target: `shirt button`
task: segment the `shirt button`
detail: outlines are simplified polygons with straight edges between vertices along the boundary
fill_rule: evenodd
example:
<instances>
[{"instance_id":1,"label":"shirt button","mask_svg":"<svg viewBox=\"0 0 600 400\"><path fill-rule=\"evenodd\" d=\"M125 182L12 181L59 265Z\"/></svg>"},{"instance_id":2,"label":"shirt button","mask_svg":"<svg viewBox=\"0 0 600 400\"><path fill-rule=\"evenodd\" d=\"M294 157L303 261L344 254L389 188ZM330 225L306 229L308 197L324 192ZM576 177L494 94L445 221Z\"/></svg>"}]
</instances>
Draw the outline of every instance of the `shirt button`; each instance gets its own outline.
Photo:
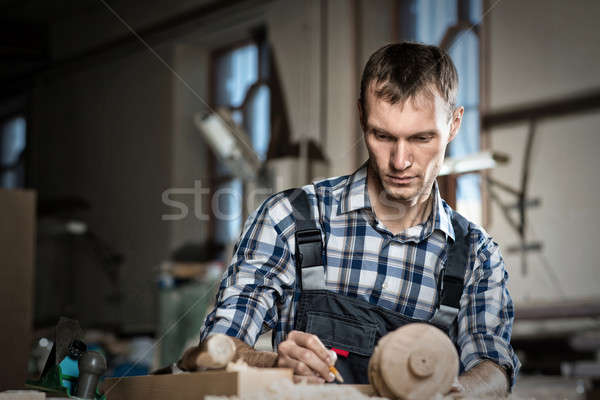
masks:
<instances>
[{"instance_id":1,"label":"shirt button","mask_svg":"<svg viewBox=\"0 0 600 400\"><path fill-rule=\"evenodd\" d=\"M387 288L387 284L385 281L382 285L382 288L385 289Z\"/></svg>"}]
</instances>

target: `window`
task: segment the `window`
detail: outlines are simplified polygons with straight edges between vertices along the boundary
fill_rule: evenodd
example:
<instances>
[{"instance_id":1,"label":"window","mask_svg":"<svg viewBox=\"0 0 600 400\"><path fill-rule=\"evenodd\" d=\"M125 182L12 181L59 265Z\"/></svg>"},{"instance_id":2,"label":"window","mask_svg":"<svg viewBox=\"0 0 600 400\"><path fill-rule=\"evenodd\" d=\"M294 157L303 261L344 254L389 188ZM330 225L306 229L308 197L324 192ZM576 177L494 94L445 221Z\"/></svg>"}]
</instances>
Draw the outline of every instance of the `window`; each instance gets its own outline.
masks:
<instances>
[{"instance_id":1,"label":"window","mask_svg":"<svg viewBox=\"0 0 600 400\"><path fill-rule=\"evenodd\" d=\"M248 134L251 144L261 159L265 160L270 137L270 95L269 88L265 85L256 86L265 73L260 69L261 61L261 45L253 42L248 42L240 46L218 51L213 54L213 64L214 68L213 81L213 106L218 107L226 107L232 110L232 115L235 122L243 127ZM214 236L217 243L227 244L237 240L245 216L244 203L244 184L241 179L235 178L225 165L216 160L214 169L216 180L212 197L215 201L212 205L215 217L214 226Z\"/></svg>"},{"instance_id":2,"label":"window","mask_svg":"<svg viewBox=\"0 0 600 400\"><path fill-rule=\"evenodd\" d=\"M0 187L10 189L17 188L21 188L25 186L25 168L24 155L26 144L26 121L23 115L19 115L7 119L0 123Z\"/></svg>"}]
</instances>

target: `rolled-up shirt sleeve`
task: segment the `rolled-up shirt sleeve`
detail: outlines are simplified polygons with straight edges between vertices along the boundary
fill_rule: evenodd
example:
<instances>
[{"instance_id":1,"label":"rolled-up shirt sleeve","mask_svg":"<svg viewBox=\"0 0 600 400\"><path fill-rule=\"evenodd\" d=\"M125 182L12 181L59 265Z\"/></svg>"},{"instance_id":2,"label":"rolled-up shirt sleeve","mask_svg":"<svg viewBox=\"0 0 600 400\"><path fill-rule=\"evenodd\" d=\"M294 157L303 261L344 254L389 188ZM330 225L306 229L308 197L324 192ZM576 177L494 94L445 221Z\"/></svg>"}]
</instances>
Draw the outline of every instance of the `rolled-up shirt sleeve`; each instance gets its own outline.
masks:
<instances>
[{"instance_id":1,"label":"rolled-up shirt sleeve","mask_svg":"<svg viewBox=\"0 0 600 400\"><path fill-rule=\"evenodd\" d=\"M510 343L514 318L514 310L512 300L507 288L508 275L498 245L489 237L483 235L476 239L476 250L470 260L471 268L471 273L465 276L465 287L461 300L461 309L458 316L458 333L457 342L460 352L461 373L469 370L484 360L491 360L505 369L509 378L511 389L514 384L520 367L520 363Z\"/></svg>"},{"instance_id":2,"label":"rolled-up shirt sleeve","mask_svg":"<svg viewBox=\"0 0 600 400\"><path fill-rule=\"evenodd\" d=\"M289 294L293 289L295 282L295 274L289 250L281 228L281 224L274 224L271 213L283 204L272 198L264 203L246 222L241 237L234 249L232 260L225 273L218 292L214 309L206 318L200 334L200 341L215 333L221 333L238 338L253 346L261 333L274 328L278 318L278 307L285 307L289 301Z\"/></svg>"}]
</instances>

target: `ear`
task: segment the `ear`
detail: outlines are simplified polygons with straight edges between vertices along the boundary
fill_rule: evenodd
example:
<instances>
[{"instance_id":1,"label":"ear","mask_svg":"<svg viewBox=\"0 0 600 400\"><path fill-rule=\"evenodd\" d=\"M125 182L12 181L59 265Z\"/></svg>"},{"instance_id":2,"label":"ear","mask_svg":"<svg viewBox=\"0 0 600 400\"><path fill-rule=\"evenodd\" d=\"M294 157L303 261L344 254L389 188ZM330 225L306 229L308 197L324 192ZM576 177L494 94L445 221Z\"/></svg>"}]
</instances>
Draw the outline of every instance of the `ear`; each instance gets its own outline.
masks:
<instances>
[{"instance_id":1,"label":"ear","mask_svg":"<svg viewBox=\"0 0 600 400\"><path fill-rule=\"evenodd\" d=\"M458 133L461 125L462 119L464 112L464 106L459 106L461 107L457 107L453 113L450 128L448 143L452 141L456 136Z\"/></svg>"}]
</instances>

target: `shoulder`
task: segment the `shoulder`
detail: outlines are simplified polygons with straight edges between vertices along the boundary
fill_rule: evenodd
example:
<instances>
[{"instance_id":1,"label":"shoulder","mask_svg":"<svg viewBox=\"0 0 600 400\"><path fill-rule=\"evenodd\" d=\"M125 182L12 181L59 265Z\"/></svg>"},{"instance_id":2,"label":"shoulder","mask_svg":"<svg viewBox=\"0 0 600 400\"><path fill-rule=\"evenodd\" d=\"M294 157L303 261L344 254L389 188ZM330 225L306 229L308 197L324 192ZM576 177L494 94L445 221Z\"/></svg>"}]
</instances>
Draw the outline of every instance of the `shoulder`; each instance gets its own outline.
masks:
<instances>
[{"instance_id":1,"label":"shoulder","mask_svg":"<svg viewBox=\"0 0 600 400\"><path fill-rule=\"evenodd\" d=\"M353 175L345 175L343 176L337 176L316 181L302 188L309 193L309 198L318 206L321 211L329 210L334 205L336 210L343 192L348 185Z\"/></svg>"},{"instance_id":2,"label":"shoulder","mask_svg":"<svg viewBox=\"0 0 600 400\"><path fill-rule=\"evenodd\" d=\"M317 206L321 207L325 204L330 204L338 201L342 191L350 178L350 174L343 176L338 176L317 180L300 188L307 194L309 201L313 207ZM266 213L276 224L287 217L293 212L290 200L290 188L272 195L264 201L257 211L259 213Z\"/></svg>"},{"instance_id":3,"label":"shoulder","mask_svg":"<svg viewBox=\"0 0 600 400\"><path fill-rule=\"evenodd\" d=\"M495 253L499 253L499 247L490 234L480 225L468 219L452 208L444 201L443 202L444 208L450 219L454 221L453 225L457 224L462 225L468 237L469 246L471 250L471 254L475 256L480 262L482 262L489 258Z\"/></svg>"},{"instance_id":4,"label":"shoulder","mask_svg":"<svg viewBox=\"0 0 600 400\"><path fill-rule=\"evenodd\" d=\"M278 231L288 233L293 227L295 223L293 216L293 208L290 199L290 188L271 195L256 209L249 218L248 223L265 222L273 225ZM319 209L319 213L333 204L338 202L342 191L349 179L350 175L338 176L317 180L301 188L306 194L311 207Z\"/></svg>"}]
</instances>

